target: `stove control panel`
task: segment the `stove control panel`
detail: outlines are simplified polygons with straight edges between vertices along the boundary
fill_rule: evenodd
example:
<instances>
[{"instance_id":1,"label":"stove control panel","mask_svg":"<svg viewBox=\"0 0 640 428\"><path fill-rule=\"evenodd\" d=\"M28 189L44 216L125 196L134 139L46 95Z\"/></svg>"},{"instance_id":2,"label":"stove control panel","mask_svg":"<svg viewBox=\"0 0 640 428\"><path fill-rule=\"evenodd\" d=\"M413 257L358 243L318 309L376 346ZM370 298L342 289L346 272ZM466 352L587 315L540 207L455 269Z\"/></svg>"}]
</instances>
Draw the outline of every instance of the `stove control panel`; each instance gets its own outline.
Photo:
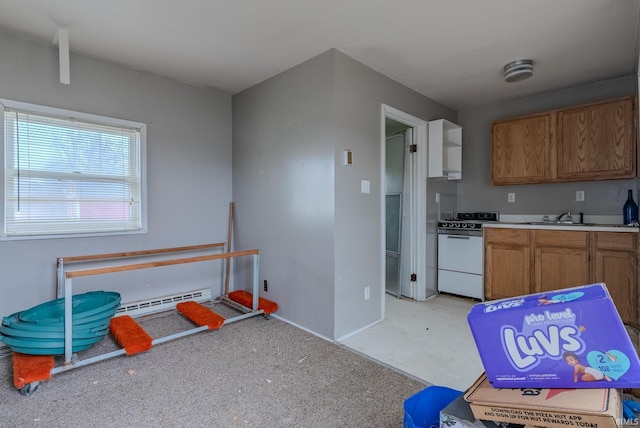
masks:
<instances>
[{"instance_id":1,"label":"stove control panel","mask_svg":"<svg viewBox=\"0 0 640 428\"><path fill-rule=\"evenodd\" d=\"M438 222L438 228L455 229L478 229L478 230L482 228L482 223L478 222L466 221L445 221L441 222Z\"/></svg>"},{"instance_id":2,"label":"stove control panel","mask_svg":"<svg viewBox=\"0 0 640 428\"><path fill-rule=\"evenodd\" d=\"M457 215L458 220L469 221L478 221L482 222L493 221L498 221L499 216L497 212L462 212Z\"/></svg>"},{"instance_id":3,"label":"stove control panel","mask_svg":"<svg viewBox=\"0 0 640 428\"><path fill-rule=\"evenodd\" d=\"M456 219L439 221L437 226L440 231L451 230L475 230L480 231L482 228L482 224L488 222L497 222L499 217L497 212L467 212L458 214Z\"/></svg>"}]
</instances>

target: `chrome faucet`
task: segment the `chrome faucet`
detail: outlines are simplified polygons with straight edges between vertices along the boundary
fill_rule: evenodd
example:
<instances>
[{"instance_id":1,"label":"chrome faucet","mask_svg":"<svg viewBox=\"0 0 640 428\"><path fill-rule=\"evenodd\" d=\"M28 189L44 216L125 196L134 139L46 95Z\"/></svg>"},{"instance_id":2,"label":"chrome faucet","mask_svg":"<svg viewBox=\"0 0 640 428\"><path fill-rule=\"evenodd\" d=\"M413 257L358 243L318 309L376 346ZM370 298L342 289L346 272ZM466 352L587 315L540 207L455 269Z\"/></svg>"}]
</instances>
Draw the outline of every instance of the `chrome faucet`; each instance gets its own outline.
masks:
<instances>
[{"instance_id":1,"label":"chrome faucet","mask_svg":"<svg viewBox=\"0 0 640 428\"><path fill-rule=\"evenodd\" d=\"M571 215L571 212L567 212L560 214L556 219L556 223L573 223L573 219ZM565 217L564 221L563 218L563 217Z\"/></svg>"}]
</instances>

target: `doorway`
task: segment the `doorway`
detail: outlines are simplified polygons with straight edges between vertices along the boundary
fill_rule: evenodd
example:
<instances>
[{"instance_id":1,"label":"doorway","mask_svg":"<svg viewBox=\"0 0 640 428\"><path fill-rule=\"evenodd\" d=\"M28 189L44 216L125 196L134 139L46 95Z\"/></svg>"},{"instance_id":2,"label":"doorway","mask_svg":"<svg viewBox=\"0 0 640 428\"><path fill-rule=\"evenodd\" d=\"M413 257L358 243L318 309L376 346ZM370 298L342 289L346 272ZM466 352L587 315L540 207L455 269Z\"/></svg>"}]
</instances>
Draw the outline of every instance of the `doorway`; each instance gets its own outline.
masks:
<instances>
[{"instance_id":1,"label":"doorway","mask_svg":"<svg viewBox=\"0 0 640 428\"><path fill-rule=\"evenodd\" d=\"M408 244L410 240L407 234L409 227L405 227L405 214L408 210L408 205L411 201L406 196L410 184L409 169L407 165L411 162L412 128L406 125L388 118L385 122L385 174L386 179L385 188L385 292L396 297L406 296L413 299L413 292L409 281L410 277L409 264L403 255L409 254Z\"/></svg>"},{"instance_id":2,"label":"doorway","mask_svg":"<svg viewBox=\"0 0 640 428\"><path fill-rule=\"evenodd\" d=\"M382 218L381 235L385 243L382 259L381 282L384 286L383 292L398 297L404 296L421 301L426 299L426 202L427 135L426 122L392 107L383 105L381 120L381 150L382 156L381 181L385 190L381 203Z\"/></svg>"}]
</instances>

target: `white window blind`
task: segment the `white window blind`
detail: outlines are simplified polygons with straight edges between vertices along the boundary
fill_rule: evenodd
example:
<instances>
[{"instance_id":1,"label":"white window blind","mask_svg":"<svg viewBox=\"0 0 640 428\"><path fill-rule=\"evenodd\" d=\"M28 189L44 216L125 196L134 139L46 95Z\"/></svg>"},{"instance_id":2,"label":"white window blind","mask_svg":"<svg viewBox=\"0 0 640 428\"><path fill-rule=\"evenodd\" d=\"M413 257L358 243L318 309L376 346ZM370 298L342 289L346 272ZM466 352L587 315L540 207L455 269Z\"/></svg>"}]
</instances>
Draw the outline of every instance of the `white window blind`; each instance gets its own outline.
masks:
<instances>
[{"instance_id":1,"label":"white window blind","mask_svg":"<svg viewBox=\"0 0 640 428\"><path fill-rule=\"evenodd\" d=\"M141 134L143 124L48 108L0 100L4 107L4 236L68 235L140 231L143 227L142 186L142 147Z\"/></svg>"}]
</instances>

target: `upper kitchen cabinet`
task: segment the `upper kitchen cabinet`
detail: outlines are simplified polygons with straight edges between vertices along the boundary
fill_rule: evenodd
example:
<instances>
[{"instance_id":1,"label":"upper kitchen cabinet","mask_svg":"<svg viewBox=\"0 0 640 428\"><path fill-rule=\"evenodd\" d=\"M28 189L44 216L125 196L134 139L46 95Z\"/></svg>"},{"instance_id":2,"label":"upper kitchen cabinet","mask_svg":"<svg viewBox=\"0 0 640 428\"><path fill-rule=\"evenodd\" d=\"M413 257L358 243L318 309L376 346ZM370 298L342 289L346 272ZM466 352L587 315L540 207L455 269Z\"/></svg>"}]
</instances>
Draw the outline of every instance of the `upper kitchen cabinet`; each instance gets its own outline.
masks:
<instances>
[{"instance_id":1,"label":"upper kitchen cabinet","mask_svg":"<svg viewBox=\"0 0 640 428\"><path fill-rule=\"evenodd\" d=\"M441 119L428 122L428 156L429 159L428 178L446 178L450 180L454 180L461 179L462 173L462 127L444 119Z\"/></svg>"},{"instance_id":2,"label":"upper kitchen cabinet","mask_svg":"<svg viewBox=\"0 0 640 428\"><path fill-rule=\"evenodd\" d=\"M492 184L497 185L580 181L631 178L636 177L636 148L634 112L635 97L627 97L613 100L496 121L492 126Z\"/></svg>"},{"instance_id":3,"label":"upper kitchen cabinet","mask_svg":"<svg viewBox=\"0 0 640 428\"><path fill-rule=\"evenodd\" d=\"M562 110L558 111L557 156L557 175L558 181L567 181L590 180L621 178L631 178L635 177L633 117L633 101L631 97L622 99Z\"/></svg>"},{"instance_id":4,"label":"upper kitchen cabinet","mask_svg":"<svg viewBox=\"0 0 640 428\"><path fill-rule=\"evenodd\" d=\"M494 123L492 127L492 184L497 185L538 183L549 182L553 180L552 155L551 146L554 115L547 113L499 121Z\"/></svg>"}]
</instances>

